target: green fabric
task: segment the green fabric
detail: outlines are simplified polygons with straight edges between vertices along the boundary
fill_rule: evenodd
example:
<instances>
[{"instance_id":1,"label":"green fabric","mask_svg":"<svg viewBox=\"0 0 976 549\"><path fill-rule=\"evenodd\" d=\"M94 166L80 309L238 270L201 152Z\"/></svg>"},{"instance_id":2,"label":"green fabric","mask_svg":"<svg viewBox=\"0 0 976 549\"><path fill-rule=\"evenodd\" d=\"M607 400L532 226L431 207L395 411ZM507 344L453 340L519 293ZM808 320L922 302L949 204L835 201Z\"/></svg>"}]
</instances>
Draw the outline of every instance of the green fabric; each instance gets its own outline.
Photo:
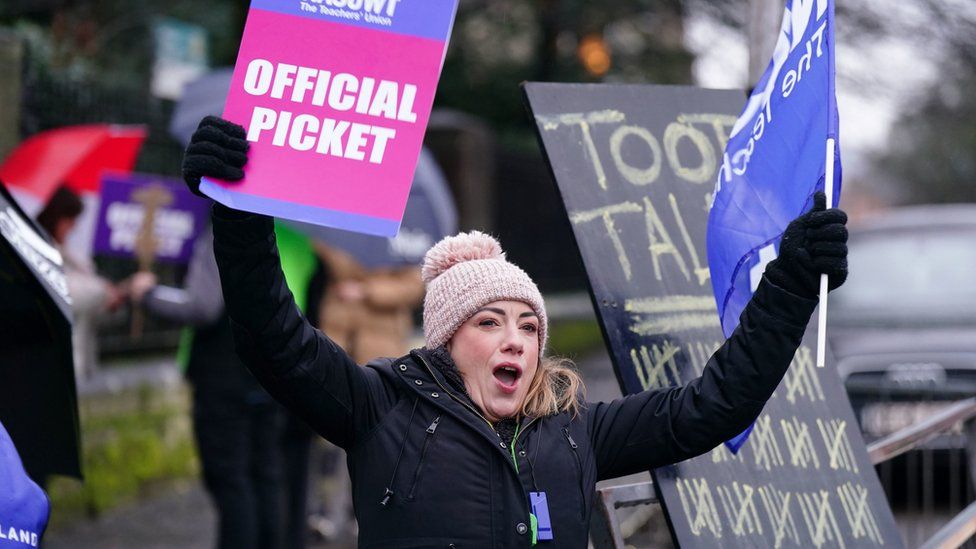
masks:
<instances>
[{"instance_id":1,"label":"green fabric","mask_svg":"<svg viewBox=\"0 0 976 549\"><path fill-rule=\"evenodd\" d=\"M307 310L308 286L317 266L317 259L310 241L307 236L275 219L275 230L282 268L289 288L292 292L299 307L303 311Z\"/></svg>"},{"instance_id":2,"label":"green fabric","mask_svg":"<svg viewBox=\"0 0 976 549\"><path fill-rule=\"evenodd\" d=\"M534 514L530 513L530 524L531 532L532 546L536 545L538 541L538 519Z\"/></svg>"},{"instance_id":3,"label":"green fabric","mask_svg":"<svg viewBox=\"0 0 976 549\"><path fill-rule=\"evenodd\" d=\"M515 434L514 432L513 438L511 442L510 447L511 454L515 468L517 473L519 472L518 464L515 451L516 443L519 432L520 426L516 424Z\"/></svg>"},{"instance_id":4,"label":"green fabric","mask_svg":"<svg viewBox=\"0 0 976 549\"><path fill-rule=\"evenodd\" d=\"M188 368L189 361L193 338L195 334L195 330L190 326L182 328L176 355L176 363L180 372L184 375Z\"/></svg>"}]
</instances>

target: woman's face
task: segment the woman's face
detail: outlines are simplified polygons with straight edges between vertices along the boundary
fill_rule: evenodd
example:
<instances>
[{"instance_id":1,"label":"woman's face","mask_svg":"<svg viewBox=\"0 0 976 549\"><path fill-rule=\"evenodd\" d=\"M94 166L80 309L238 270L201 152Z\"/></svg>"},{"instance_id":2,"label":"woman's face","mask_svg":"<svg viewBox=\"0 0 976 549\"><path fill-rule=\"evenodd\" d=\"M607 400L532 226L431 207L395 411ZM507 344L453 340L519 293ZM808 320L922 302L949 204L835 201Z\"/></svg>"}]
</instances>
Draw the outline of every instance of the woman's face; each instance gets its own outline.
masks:
<instances>
[{"instance_id":1,"label":"woman's face","mask_svg":"<svg viewBox=\"0 0 976 549\"><path fill-rule=\"evenodd\" d=\"M54 230L54 234L51 235L57 244L64 244L68 237L75 227L77 219L76 217L71 217L69 218L62 218L57 221Z\"/></svg>"},{"instance_id":2,"label":"woman's face","mask_svg":"<svg viewBox=\"0 0 976 549\"><path fill-rule=\"evenodd\" d=\"M539 320L532 308L520 301L497 301L485 305L473 314L455 333L446 346L463 378L469 395L483 412L488 420L493 422L516 415L521 408L539 363Z\"/></svg>"}]
</instances>

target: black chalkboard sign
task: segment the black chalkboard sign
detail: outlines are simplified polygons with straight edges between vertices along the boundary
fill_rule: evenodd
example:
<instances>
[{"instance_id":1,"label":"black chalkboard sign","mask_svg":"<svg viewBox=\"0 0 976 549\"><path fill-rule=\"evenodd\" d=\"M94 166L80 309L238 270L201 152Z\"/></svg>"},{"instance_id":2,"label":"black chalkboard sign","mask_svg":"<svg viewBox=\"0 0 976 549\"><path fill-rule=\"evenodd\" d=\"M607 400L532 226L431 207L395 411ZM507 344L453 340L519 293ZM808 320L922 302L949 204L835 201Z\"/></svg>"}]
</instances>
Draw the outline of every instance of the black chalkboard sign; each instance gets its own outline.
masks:
<instances>
[{"instance_id":1,"label":"black chalkboard sign","mask_svg":"<svg viewBox=\"0 0 976 549\"><path fill-rule=\"evenodd\" d=\"M554 84L528 83L523 86L545 154L563 200L590 283L591 294L622 390L628 393L678 384L694 379L723 340L706 263L705 240L708 211L717 171L729 132L744 102L743 92L667 86ZM748 441L736 456L722 445L705 455L651 472L674 539L681 547L898 547L902 543L838 375L830 367L819 369L814 366L816 325L813 321L787 375L760 416Z\"/></svg>"},{"instance_id":2,"label":"black chalkboard sign","mask_svg":"<svg viewBox=\"0 0 976 549\"><path fill-rule=\"evenodd\" d=\"M0 181L0 301L3 305L0 321L0 419L18 450L28 474L39 482L52 473L81 477L79 425L71 341L71 313L67 282L61 254L41 233Z\"/></svg>"}]
</instances>

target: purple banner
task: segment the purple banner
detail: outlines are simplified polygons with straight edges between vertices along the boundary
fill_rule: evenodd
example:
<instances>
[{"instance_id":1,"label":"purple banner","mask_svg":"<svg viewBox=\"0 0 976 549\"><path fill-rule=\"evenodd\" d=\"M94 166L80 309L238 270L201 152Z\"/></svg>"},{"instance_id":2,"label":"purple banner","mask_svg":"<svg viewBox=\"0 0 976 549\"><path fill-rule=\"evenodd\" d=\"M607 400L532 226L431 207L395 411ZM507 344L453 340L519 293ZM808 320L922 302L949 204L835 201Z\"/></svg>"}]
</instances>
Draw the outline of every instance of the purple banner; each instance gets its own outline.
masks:
<instances>
[{"instance_id":1,"label":"purple banner","mask_svg":"<svg viewBox=\"0 0 976 549\"><path fill-rule=\"evenodd\" d=\"M260 9L280 13L351 25L371 29L442 41L447 41L451 30L458 0L251 0L250 9Z\"/></svg>"},{"instance_id":2,"label":"purple banner","mask_svg":"<svg viewBox=\"0 0 976 549\"><path fill-rule=\"evenodd\" d=\"M181 180L146 174L109 174L102 177L100 204L93 249L95 254L131 257L138 257L137 250L149 250L157 261L185 263L190 259L194 242L207 222L210 203L190 193ZM141 235L147 210L153 213L153 225L151 238Z\"/></svg>"}]
</instances>

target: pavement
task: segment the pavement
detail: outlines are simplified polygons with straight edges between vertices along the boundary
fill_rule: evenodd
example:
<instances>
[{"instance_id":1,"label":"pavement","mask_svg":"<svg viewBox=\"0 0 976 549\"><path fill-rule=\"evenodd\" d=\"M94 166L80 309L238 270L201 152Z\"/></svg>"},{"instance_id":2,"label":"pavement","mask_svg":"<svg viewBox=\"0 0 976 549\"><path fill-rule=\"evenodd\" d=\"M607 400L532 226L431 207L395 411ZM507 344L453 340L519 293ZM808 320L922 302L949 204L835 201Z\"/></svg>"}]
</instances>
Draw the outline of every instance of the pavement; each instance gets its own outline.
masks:
<instances>
[{"instance_id":1,"label":"pavement","mask_svg":"<svg viewBox=\"0 0 976 549\"><path fill-rule=\"evenodd\" d=\"M208 549L215 546L215 515L202 485L195 481L186 481L173 486L165 491L147 496L129 504L114 509L95 519L77 521L57 531L48 532L44 538L44 548L95 549L132 548L157 549L178 547L189 549Z\"/></svg>"},{"instance_id":2,"label":"pavement","mask_svg":"<svg viewBox=\"0 0 976 549\"><path fill-rule=\"evenodd\" d=\"M167 549L171 548L190 549L210 549L216 546L216 514L200 481L184 481L115 509L95 519L77 521L57 531L48 532L45 536L43 546L48 549ZM350 539L329 543L310 536L307 549L354 549L355 541Z\"/></svg>"}]
</instances>

